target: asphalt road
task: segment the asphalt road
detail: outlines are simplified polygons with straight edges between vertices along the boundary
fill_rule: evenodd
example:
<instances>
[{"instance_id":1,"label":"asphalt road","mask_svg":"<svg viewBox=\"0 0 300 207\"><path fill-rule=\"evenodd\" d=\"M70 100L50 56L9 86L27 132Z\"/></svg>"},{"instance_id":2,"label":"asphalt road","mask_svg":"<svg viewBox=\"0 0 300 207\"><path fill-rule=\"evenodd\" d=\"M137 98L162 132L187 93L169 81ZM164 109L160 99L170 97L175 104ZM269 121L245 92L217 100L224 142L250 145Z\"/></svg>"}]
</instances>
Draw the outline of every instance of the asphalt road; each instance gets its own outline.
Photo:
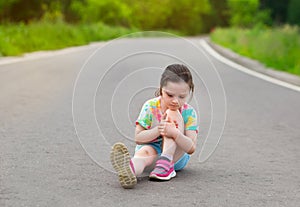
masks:
<instances>
[{"instance_id":1,"label":"asphalt road","mask_svg":"<svg viewBox=\"0 0 300 207\"><path fill-rule=\"evenodd\" d=\"M300 93L265 81L238 71L220 62L213 57L209 61L200 46L198 39L191 39L195 46L180 39L151 38L122 40L103 46L90 46L62 54L57 54L0 65L0 206L184 206L299 206L300 200ZM108 160L108 153L111 145L117 141L126 142L132 154L134 147L133 137L134 129L134 121L143 102L152 96L158 83L161 69L169 63L183 61L192 66L196 85L196 92L192 103L199 112L199 122L200 126L198 148L187 167L169 182L152 182L145 176L139 178L137 187L128 191L121 188ZM217 143L220 133L222 136L217 148L207 161L206 158ZM82 67L97 48L102 48ZM203 147L207 150L204 154L199 153ZM213 72L214 65L218 73ZM207 138L208 145L204 145Z\"/></svg>"}]
</instances>

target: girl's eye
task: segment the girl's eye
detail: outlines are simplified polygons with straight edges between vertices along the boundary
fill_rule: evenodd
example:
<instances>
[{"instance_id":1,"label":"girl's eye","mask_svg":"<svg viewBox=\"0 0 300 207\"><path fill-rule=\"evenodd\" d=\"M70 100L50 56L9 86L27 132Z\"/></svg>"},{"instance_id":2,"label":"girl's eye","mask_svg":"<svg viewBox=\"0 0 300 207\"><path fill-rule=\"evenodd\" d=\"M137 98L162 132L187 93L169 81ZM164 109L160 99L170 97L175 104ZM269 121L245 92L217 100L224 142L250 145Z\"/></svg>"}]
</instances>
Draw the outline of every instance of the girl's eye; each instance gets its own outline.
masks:
<instances>
[{"instance_id":1,"label":"girl's eye","mask_svg":"<svg viewBox=\"0 0 300 207\"><path fill-rule=\"evenodd\" d=\"M183 99L185 98L185 96L181 96L178 98Z\"/></svg>"},{"instance_id":2,"label":"girl's eye","mask_svg":"<svg viewBox=\"0 0 300 207\"><path fill-rule=\"evenodd\" d=\"M173 97L173 95L167 93L167 94L169 97Z\"/></svg>"}]
</instances>

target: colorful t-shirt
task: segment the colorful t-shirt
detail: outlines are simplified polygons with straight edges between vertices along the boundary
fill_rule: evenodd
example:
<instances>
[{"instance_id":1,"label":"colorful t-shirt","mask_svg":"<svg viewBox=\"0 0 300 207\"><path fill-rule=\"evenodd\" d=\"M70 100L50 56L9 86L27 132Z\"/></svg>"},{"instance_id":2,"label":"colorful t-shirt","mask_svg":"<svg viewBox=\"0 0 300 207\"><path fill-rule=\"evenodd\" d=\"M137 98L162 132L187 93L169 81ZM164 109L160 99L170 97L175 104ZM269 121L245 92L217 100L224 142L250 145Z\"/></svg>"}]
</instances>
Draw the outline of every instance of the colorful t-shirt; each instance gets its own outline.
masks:
<instances>
[{"instance_id":1,"label":"colorful t-shirt","mask_svg":"<svg viewBox=\"0 0 300 207\"><path fill-rule=\"evenodd\" d=\"M162 118L161 105L161 97L156 97L145 102L142 108L138 118L135 124L139 124L146 129L151 129L151 128L156 126L160 123ZM186 103L179 109L184 121L184 128L185 130L189 130L198 131L197 116L196 112L192 106ZM154 140L152 141L156 141L158 140Z\"/></svg>"}]
</instances>

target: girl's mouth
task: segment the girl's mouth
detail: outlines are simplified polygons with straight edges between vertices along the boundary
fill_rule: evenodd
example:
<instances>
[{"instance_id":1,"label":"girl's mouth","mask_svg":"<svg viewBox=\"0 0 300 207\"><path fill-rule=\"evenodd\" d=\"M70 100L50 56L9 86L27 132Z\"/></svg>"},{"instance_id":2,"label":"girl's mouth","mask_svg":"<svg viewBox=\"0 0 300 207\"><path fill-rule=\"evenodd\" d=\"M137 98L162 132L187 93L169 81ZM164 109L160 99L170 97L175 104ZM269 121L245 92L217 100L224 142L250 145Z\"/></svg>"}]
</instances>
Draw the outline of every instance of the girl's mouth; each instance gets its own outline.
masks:
<instances>
[{"instance_id":1,"label":"girl's mouth","mask_svg":"<svg viewBox=\"0 0 300 207\"><path fill-rule=\"evenodd\" d=\"M169 109L171 109L175 110L179 109L179 106L177 105L169 105Z\"/></svg>"}]
</instances>

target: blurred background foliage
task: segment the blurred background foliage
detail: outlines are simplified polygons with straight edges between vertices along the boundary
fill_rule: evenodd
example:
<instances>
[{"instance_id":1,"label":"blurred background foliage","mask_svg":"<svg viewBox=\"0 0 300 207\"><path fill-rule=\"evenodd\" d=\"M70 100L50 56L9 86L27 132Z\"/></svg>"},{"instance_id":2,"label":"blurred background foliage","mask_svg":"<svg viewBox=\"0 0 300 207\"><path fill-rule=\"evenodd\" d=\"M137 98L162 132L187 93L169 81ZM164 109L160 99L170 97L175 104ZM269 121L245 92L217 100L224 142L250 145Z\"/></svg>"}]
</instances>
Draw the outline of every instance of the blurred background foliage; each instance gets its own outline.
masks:
<instances>
[{"instance_id":1,"label":"blurred background foliage","mask_svg":"<svg viewBox=\"0 0 300 207\"><path fill-rule=\"evenodd\" d=\"M157 30L169 32L180 35L197 35L209 33L213 42L229 48L240 54L259 60L268 66L300 75L300 61L299 57L300 51L300 0L0 0L0 56L19 55L27 52L57 49L71 46L87 44L91 42L107 40L140 31L148 30Z\"/></svg>"},{"instance_id":2,"label":"blurred background foliage","mask_svg":"<svg viewBox=\"0 0 300 207\"><path fill-rule=\"evenodd\" d=\"M137 28L141 30L159 30L168 29L180 31L190 35L205 33L216 27L221 27L228 26L249 28L259 24L271 26L285 24L300 25L300 0L198 0L149 0L145 1L137 0L0 0L0 23L21 23L28 24L32 22L41 21L64 22L72 24L101 22L108 25L115 26L121 26L129 28Z\"/></svg>"},{"instance_id":3,"label":"blurred background foliage","mask_svg":"<svg viewBox=\"0 0 300 207\"><path fill-rule=\"evenodd\" d=\"M146 1L132 0L51 0L0 0L0 22L12 22L16 23L21 22L27 24L31 22L43 20L52 21L63 21L74 24L79 23L87 23L102 22L108 25L115 26L120 26L132 28L138 28L142 30L172 29L182 31L189 34L197 34L205 31L205 19L211 12L210 2L207 0L150 0Z\"/></svg>"}]
</instances>

